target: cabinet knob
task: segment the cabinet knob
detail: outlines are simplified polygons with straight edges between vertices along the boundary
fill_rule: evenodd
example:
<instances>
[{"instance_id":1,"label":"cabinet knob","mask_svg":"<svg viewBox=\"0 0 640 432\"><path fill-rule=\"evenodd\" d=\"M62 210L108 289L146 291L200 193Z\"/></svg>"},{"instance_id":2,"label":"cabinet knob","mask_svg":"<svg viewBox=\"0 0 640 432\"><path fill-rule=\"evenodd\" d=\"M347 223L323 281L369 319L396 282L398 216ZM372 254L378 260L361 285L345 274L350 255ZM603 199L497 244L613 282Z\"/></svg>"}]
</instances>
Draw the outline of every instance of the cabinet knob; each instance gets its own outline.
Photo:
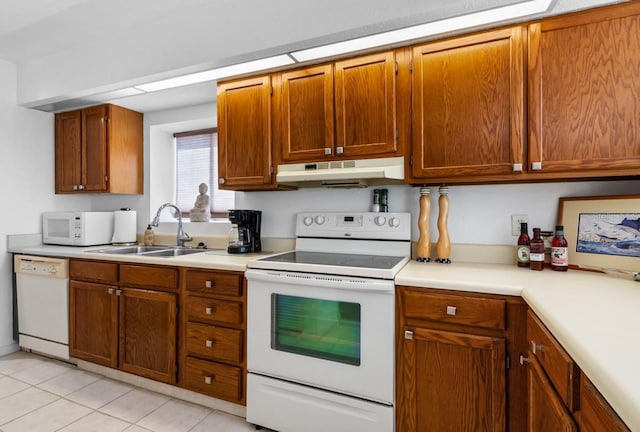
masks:
<instances>
[{"instance_id":1,"label":"cabinet knob","mask_svg":"<svg viewBox=\"0 0 640 432\"><path fill-rule=\"evenodd\" d=\"M85 186L83 185L78 185L78 189L80 190L84 190L85 188Z\"/></svg>"},{"instance_id":2,"label":"cabinet knob","mask_svg":"<svg viewBox=\"0 0 640 432\"><path fill-rule=\"evenodd\" d=\"M109 295L113 295L115 291L115 289L113 288L108 288L108 293Z\"/></svg>"},{"instance_id":3,"label":"cabinet knob","mask_svg":"<svg viewBox=\"0 0 640 432\"><path fill-rule=\"evenodd\" d=\"M205 310L205 314L210 315L213 313L213 308L211 307L206 307Z\"/></svg>"},{"instance_id":4,"label":"cabinet knob","mask_svg":"<svg viewBox=\"0 0 640 432\"><path fill-rule=\"evenodd\" d=\"M116 293L117 296L120 296L122 294L122 290L120 289L116 289L115 293Z\"/></svg>"},{"instance_id":5,"label":"cabinet knob","mask_svg":"<svg viewBox=\"0 0 640 432\"><path fill-rule=\"evenodd\" d=\"M532 170L542 170L542 163L541 161L539 162L532 162L531 167Z\"/></svg>"},{"instance_id":6,"label":"cabinet knob","mask_svg":"<svg viewBox=\"0 0 640 432\"><path fill-rule=\"evenodd\" d=\"M344 150L343 147L336 147L336 154L343 154Z\"/></svg>"},{"instance_id":7,"label":"cabinet knob","mask_svg":"<svg viewBox=\"0 0 640 432\"><path fill-rule=\"evenodd\" d=\"M205 376L204 379L205 384L211 384L213 380L214 379L210 376Z\"/></svg>"},{"instance_id":8,"label":"cabinet knob","mask_svg":"<svg viewBox=\"0 0 640 432\"><path fill-rule=\"evenodd\" d=\"M225 183L225 179L223 178L219 178L218 181L220 185L221 185Z\"/></svg>"},{"instance_id":9,"label":"cabinet knob","mask_svg":"<svg viewBox=\"0 0 640 432\"><path fill-rule=\"evenodd\" d=\"M413 331L407 330L404 333L404 338L408 340L412 340L414 335Z\"/></svg>"},{"instance_id":10,"label":"cabinet knob","mask_svg":"<svg viewBox=\"0 0 640 432\"><path fill-rule=\"evenodd\" d=\"M523 167L522 163L514 163L513 166L513 171L516 172L521 172L523 171Z\"/></svg>"},{"instance_id":11,"label":"cabinet knob","mask_svg":"<svg viewBox=\"0 0 640 432\"><path fill-rule=\"evenodd\" d=\"M521 365L524 365L526 363L530 363L531 361L532 360L528 357L525 357L525 356L521 354L519 357L519 361Z\"/></svg>"},{"instance_id":12,"label":"cabinet knob","mask_svg":"<svg viewBox=\"0 0 640 432\"><path fill-rule=\"evenodd\" d=\"M206 340L205 345L208 348L212 348L213 346L213 342L214 344L213 340Z\"/></svg>"},{"instance_id":13,"label":"cabinet knob","mask_svg":"<svg viewBox=\"0 0 640 432\"><path fill-rule=\"evenodd\" d=\"M78 185L73 185L73 190L78 190Z\"/></svg>"},{"instance_id":14,"label":"cabinet knob","mask_svg":"<svg viewBox=\"0 0 640 432\"><path fill-rule=\"evenodd\" d=\"M332 149L330 148L324 148L324 154L327 155L331 155L332 153Z\"/></svg>"},{"instance_id":15,"label":"cabinet knob","mask_svg":"<svg viewBox=\"0 0 640 432\"><path fill-rule=\"evenodd\" d=\"M205 287L208 288L212 288L213 284L214 283L210 280L206 280L205 283Z\"/></svg>"},{"instance_id":16,"label":"cabinet knob","mask_svg":"<svg viewBox=\"0 0 640 432\"><path fill-rule=\"evenodd\" d=\"M455 316L457 312L457 307L453 306L447 306L446 311L447 315Z\"/></svg>"},{"instance_id":17,"label":"cabinet knob","mask_svg":"<svg viewBox=\"0 0 640 432\"><path fill-rule=\"evenodd\" d=\"M532 339L531 344L531 351L533 354L542 353L543 353L545 349L544 345L538 344L534 341Z\"/></svg>"}]
</instances>

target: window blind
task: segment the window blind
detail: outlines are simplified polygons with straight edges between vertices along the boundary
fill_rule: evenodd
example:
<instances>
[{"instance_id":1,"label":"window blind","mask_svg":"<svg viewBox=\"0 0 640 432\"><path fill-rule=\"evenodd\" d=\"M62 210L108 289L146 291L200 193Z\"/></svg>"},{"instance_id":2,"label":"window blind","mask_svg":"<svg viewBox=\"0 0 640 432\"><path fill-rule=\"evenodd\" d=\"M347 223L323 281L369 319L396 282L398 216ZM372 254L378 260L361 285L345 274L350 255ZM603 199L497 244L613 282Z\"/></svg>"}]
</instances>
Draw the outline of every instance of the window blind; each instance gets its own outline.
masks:
<instances>
[{"instance_id":1,"label":"window blind","mask_svg":"<svg viewBox=\"0 0 640 432\"><path fill-rule=\"evenodd\" d=\"M177 205L186 216L193 207L199 191L199 184L205 182L208 187L208 192L212 215L223 216L234 206L234 191L218 190L217 141L217 132L214 128L208 130L188 132L175 134L176 148L176 197Z\"/></svg>"}]
</instances>

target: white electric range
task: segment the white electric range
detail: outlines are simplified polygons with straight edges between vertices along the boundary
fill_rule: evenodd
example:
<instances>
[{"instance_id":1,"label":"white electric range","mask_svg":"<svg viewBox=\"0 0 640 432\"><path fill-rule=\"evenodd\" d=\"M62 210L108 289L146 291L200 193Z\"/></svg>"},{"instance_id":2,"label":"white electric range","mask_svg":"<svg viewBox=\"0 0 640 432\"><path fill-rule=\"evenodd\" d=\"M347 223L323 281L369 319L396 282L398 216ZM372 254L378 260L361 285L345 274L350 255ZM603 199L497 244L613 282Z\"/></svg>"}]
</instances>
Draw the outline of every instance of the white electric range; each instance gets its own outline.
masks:
<instances>
[{"instance_id":1,"label":"white electric range","mask_svg":"<svg viewBox=\"0 0 640 432\"><path fill-rule=\"evenodd\" d=\"M356 431L385 432L392 431L394 426L394 378L395 292L393 278L410 258L410 213L315 212L298 214L296 222L296 250L250 261L246 275L248 281L247 418L249 422L283 432Z\"/></svg>"}]
</instances>

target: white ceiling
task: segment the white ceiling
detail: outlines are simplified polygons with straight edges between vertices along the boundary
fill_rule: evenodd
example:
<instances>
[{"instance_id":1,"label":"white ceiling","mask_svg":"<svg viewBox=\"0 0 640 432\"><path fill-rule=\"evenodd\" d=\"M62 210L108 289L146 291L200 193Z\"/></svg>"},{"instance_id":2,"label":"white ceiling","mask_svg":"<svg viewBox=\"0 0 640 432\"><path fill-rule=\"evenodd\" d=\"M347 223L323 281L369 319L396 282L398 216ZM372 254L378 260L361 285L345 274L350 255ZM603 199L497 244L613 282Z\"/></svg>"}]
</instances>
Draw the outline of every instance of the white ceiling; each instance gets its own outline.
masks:
<instances>
[{"instance_id":1,"label":"white ceiling","mask_svg":"<svg viewBox=\"0 0 640 432\"><path fill-rule=\"evenodd\" d=\"M143 83L153 77L168 77L188 70L194 71L215 65L223 65L380 32L494 7L522 2L526 0L404 0L400 2L385 0L327 0L312 2L295 0L60 0L3 0L0 16L0 58L18 64L19 81L21 73L26 76L40 65L65 64L65 59L76 63L92 49L108 51L113 82L102 81L100 87L88 80L81 92L84 96L105 91L125 87L136 81ZM215 81L166 91L116 99L115 103L145 112L208 102L215 100ZM589 4L609 3L613 0L555 0L553 9L576 9ZM43 96L45 102L77 99L70 105L81 103L83 99L71 93ZM52 81L65 70L61 67L51 68ZM132 58L149 65L146 69L133 64ZM104 66L87 64L86 74L91 74L92 67ZM121 64L117 62L119 50L123 53ZM127 68L132 71L127 74L120 73Z\"/></svg>"}]
</instances>

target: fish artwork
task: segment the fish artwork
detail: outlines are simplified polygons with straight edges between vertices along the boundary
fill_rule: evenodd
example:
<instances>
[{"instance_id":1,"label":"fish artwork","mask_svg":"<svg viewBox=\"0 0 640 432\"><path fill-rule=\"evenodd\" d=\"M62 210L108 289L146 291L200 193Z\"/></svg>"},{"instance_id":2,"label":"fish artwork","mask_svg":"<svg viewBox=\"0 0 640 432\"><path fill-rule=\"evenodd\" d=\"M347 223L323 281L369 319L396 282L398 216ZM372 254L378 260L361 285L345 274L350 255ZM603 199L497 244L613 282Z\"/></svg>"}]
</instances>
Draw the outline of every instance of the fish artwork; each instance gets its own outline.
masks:
<instances>
[{"instance_id":1,"label":"fish artwork","mask_svg":"<svg viewBox=\"0 0 640 432\"><path fill-rule=\"evenodd\" d=\"M579 218L576 251L586 253L640 257L640 214L600 213L580 213Z\"/></svg>"}]
</instances>

